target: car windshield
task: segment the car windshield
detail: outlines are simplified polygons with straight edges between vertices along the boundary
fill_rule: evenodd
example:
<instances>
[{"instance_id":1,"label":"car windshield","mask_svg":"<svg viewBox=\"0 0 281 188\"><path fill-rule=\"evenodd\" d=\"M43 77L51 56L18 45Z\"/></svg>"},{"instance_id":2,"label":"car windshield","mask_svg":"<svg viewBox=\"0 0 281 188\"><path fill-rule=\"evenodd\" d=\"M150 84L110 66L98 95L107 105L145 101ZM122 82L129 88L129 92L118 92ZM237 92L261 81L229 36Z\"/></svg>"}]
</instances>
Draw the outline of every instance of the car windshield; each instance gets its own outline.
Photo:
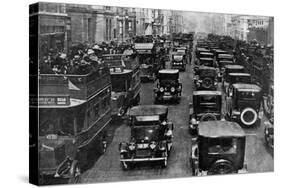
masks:
<instances>
[{"instance_id":1,"label":"car windshield","mask_svg":"<svg viewBox=\"0 0 281 188\"><path fill-rule=\"evenodd\" d=\"M230 76L229 80L227 81L231 81L229 82L233 84L238 83L251 83L251 79L250 76Z\"/></svg>"},{"instance_id":2,"label":"car windshield","mask_svg":"<svg viewBox=\"0 0 281 188\"><path fill-rule=\"evenodd\" d=\"M237 139L235 138L209 138L208 141L208 154L235 154L237 151Z\"/></svg>"},{"instance_id":3,"label":"car windshield","mask_svg":"<svg viewBox=\"0 0 281 188\"><path fill-rule=\"evenodd\" d=\"M181 61L183 58L183 56L181 55L175 55L174 54L173 59L177 61Z\"/></svg>"},{"instance_id":4,"label":"car windshield","mask_svg":"<svg viewBox=\"0 0 281 188\"><path fill-rule=\"evenodd\" d=\"M160 121L160 117L157 115L153 115L149 116L137 116L133 118L133 125L136 126L148 126L159 125Z\"/></svg>"},{"instance_id":5,"label":"car windshield","mask_svg":"<svg viewBox=\"0 0 281 188\"><path fill-rule=\"evenodd\" d=\"M216 75L216 71L211 69L203 69L199 70L199 76L202 77L215 77Z\"/></svg>"},{"instance_id":6,"label":"car windshield","mask_svg":"<svg viewBox=\"0 0 281 188\"><path fill-rule=\"evenodd\" d=\"M138 127L133 127L131 130L131 137L132 141L140 142L143 141L158 141L160 138L161 133L161 129L158 124L158 126L148 126L142 127L144 126Z\"/></svg>"},{"instance_id":7,"label":"car windshield","mask_svg":"<svg viewBox=\"0 0 281 188\"><path fill-rule=\"evenodd\" d=\"M238 96L239 100L247 100L254 101L258 100L258 94L257 92L253 92L251 91L247 92L243 91L244 92L239 92Z\"/></svg>"},{"instance_id":8,"label":"car windshield","mask_svg":"<svg viewBox=\"0 0 281 188\"><path fill-rule=\"evenodd\" d=\"M139 55L139 63L142 64L152 64L152 59L150 55Z\"/></svg>"},{"instance_id":9,"label":"car windshield","mask_svg":"<svg viewBox=\"0 0 281 188\"><path fill-rule=\"evenodd\" d=\"M184 53L185 53L185 50L183 49L178 49L177 52Z\"/></svg>"},{"instance_id":10,"label":"car windshield","mask_svg":"<svg viewBox=\"0 0 281 188\"><path fill-rule=\"evenodd\" d=\"M220 111L220 107L221 108L219 104L218 103L218 96L214 95L216 96L210 95L204 95L206 96L202 95L204 96L199 96L198 99L199 103L198 108L198 110L205 112L207 111L216 112Z\"/></svg>"}]
</instances>

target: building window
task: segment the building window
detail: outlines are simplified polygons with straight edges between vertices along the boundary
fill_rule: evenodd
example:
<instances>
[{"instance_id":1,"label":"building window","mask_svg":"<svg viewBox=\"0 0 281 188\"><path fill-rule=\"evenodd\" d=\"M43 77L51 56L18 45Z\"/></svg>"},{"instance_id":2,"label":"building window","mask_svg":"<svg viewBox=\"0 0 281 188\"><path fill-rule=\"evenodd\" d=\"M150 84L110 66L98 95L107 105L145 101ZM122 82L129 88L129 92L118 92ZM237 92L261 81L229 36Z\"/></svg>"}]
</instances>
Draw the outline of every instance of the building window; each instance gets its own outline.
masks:
<instances>
[{"instance_id":1,"label":"building window","mask_svg":"<svg viewBox=\"0 0 281 188\"><path fill-rule=\"evenodd\" d=\"M88 28L88 29L87 33L88 31L87 35L88 34L87 38L88 36L88 41L92 40L91 39L91 18L88 18L88 26L87 24Z\"/></svg>"},{"instance_id":2,"label":"building window","mask_svg":"<svg viewBox=\"0 0 281 188\"><path fill-rule=\"evenodd\" d=\"M128 23L128 31L132 31L132 22L130 20Z\"/></svg>"},{"instance_id":3,"label":"building window","mask_svg":"<svg viewBox=\"0 0 281 188\"><path fill-rule=\"evenodd\" d=\"M122 21L119 21L119 34L122 35L123 33L123 25Z\"/></svg>"}]
</instances>

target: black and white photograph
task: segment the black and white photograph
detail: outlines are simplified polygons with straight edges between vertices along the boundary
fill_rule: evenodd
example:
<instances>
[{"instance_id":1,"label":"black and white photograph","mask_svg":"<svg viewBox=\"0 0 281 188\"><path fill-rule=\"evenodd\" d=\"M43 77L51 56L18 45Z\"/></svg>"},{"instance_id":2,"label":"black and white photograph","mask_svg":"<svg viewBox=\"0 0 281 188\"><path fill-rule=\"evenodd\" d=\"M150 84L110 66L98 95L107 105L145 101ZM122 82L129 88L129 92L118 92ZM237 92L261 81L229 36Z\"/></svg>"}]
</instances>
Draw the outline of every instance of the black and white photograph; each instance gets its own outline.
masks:
<instances>
[{"instance_id":1,"label":"black and white photograph","mask_svg":"<svg viewBox=\"0 0 281 188\"><path fill-rule=\"evenodd\" d=\"M83 184L140 180L179 178L233 174L274 172L274 16L239 14L204 12L182 10L113 6L47 2L40 2L29 5L29 169L29 182L36 185Z\"/></svg>"}]
</instances>

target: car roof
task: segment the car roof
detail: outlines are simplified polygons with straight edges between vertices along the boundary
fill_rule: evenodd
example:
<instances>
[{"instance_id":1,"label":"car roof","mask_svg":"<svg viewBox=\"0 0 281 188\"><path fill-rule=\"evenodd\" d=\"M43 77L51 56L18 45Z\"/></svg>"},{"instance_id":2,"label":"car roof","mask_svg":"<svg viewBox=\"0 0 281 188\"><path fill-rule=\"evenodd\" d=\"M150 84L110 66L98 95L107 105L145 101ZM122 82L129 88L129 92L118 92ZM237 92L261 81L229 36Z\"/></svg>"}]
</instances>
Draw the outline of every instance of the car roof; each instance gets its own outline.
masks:
<instances>
[{"instance_id":1,"label":"car roof","mask_svg":"<svg viewBox=\"0 0 281 188\"><path fill-rule=\"evenodd\" d=\"M158 71L160 72L158 73L163 74L175 74L179 73L179 70L177 69L163 69Z\"/></svg>"},{"instance_id":2,"label":"car roof","mask_svg":"<svg viewBox=\"0 0 281 188\"><path fill-rule=\"evenodd\" d=\"M200 66L198 70L216 70L216 68L212 67L204 66Z\"/></svg>"},{"instance_id":3,"label":"car roof","mask_svg":"<svg viewBox=\"0 0 281 188\"><path fill-rule=\"evenodd\" d=\"M204 122L200 122L198 126L198 135L200 136L212 138L227 137L245 137L245 133L241 127L240 126L240 125L235 122L225 121L202 121Z\"/></svg>"},{"instance_id":4,"label":"car roof","mask_svg":"<svg viewBox=\"0 0 281 188\"><path fill-rule=\"evenodd\" d=\"M207 51L205 52L209 51L208 52L211 50L207 50L209 49L198 47L200 48L195 49L198 51Z\"/></svg>"},{"instance_id":5,"label":"car roof","mask_svg":"<svg viewBox=\"0 0 281 188\"><path fill-rule=\"evenodd\" d=\"M224 67L227 69L244 69L244 66L233 64L235 65L225 65Z\"/></svg>"},{"instance_id":6,"label":"car roof","mask_svg":"<svg viewBox=\"0 0 281 188\"><path fill-rule=\"evenodd\" d=\"M213 61L213 58L198 58L201 60L206 60Z\"/></svg>"},{"instance_id":7,"label":"car roof","mask_svg":"<svg viewBox=\"0 0 281 188\"><path fill-rule=\"evenodd\" d=\"M205 52L204 51L200 52L200 55L203 55L201 54L206 55L213 55L213 53L209 52Z\"/></svg>"},{"instance_id":8,"label":"car roof","mask_svg":"<svg viewBox=\"0 0 281 188\"><path fill-rule=\"evenodd\" d=\"M199 90L197 91L193 91L193 95L222 95L221 91L217 91L205 90Z\"/></svg>"},{"instance_id":9,"label":"car roof","mask_svg":"<svg viewBox=\"0 0 281 188\"><path fill-rule=\"evenodd\" d=\"M229 76L251 76L251 74L247 73L229 73Z\"/></svg>"},{"instance_id":10,"label":"car roof","mask_svg":"<svg viewBox=\"0 0 281 188\"><path fill-rule=\"evenodd\" d=\"M248 92L250 91L255 92L260 92L261 90L261 88L257 85L253 84L239 83L235 83L237 84L233 84L233 87L239 91L243 91Z\"/></svg>"},{"instance_id":11,"label":"car roof","mask_svg":"<svg viewBox=\"0 0 281 188\"><path fill-rule=\"evenodd\" d=\"M230 54L219 54L218 57L220 58L224 57L228 57L232 58L234 56Z\"/></svg>"},{"instance_id":12,"label":"car roof","mask_svg":"<svg viewBox=\"0 0 281 188\"><path fill-rule=\"evenodd\" d=\"M148 116L159 115L164 114L168 112L168 107L163 105L138 105L140 106L135 106L130 109L129 111L129 115L132 116Z\"/></svg>"}]
</instances>

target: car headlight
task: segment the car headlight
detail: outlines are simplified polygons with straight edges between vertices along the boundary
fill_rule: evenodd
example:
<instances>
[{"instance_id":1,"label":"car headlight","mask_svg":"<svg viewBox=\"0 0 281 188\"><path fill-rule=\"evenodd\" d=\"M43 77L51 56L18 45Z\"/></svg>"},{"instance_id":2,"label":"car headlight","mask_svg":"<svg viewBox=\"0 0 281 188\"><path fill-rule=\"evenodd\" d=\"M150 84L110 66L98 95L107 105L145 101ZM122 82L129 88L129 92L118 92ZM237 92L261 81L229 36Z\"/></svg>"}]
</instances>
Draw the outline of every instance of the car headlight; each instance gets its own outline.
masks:
<instances>
[{"instance_id":1,"label":"car headlight","mask_svg":"<svg viewBox=\"0 0 281 188\"><path fill-rule=\"evenodd\" d=\"M151 149L155 149L156 147L156 143L155 142L151 142L151 144L149 145Z\"/></svg>"},{"instance_id":2,"label":"car headlight","mask_svg":"<svg viewBox=\"0 0 281 188\"><path fill-rule=\"evenodd\" d=\"M136 147L134 143L131 143L129 146L130 151L131 150L134 150Z\"/></svg>"},{"instance_id":3,"label":"car headlight","mask_svg":"<svg viewBox=\"0 0 281 188\"><path fill-rule=\"evenodd\" d=\"M162 125L167 125L167 122L164 120L162 123Z\"/></svg>"},{"instance_id":4,"label":"car headlight","mask_svg":"<svg viewBox=\"0 0 281 188\"><path fill-rule=\"evenodd\" d=\"M164 88L162 87L160 87L160 92L164 92Z\"/></svg>"},{"instance_id":5,"label":"car headlight","mask_svg":"<svg viewBox=\"0 0 281 188\"><path fill-rule=\"evenodd\" d=\"M175 88L173 87L171 87L171 92L175 92Z\"/></svg>"}]
</instances>

